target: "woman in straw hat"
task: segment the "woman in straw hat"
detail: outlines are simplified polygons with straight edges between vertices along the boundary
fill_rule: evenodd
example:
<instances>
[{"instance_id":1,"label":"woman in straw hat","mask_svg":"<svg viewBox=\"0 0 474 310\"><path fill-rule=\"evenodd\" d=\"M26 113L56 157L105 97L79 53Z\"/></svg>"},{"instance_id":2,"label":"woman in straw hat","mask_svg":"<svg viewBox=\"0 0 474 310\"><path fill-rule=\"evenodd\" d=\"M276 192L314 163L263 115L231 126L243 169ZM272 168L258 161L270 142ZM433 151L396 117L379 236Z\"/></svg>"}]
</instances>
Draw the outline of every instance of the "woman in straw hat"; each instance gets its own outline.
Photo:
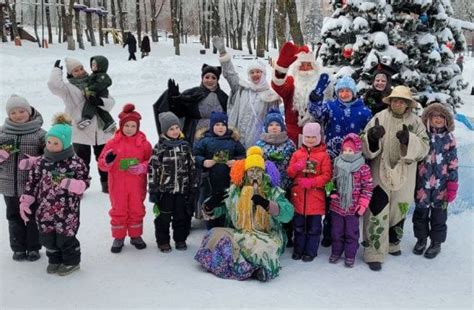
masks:
<instances>
[{"instance_id":1,"label":"woman in straw hat","mask_svg":"<svg viewBox=\"0 0 474 310\"><path fill-rule=\"evenodd\" d=\"M412 109L416 107L416 102L412 97L410 89L405 86L396 86L390 94L382 100L389 106L388 108L376 114L366 127L362 138L364 155L370 162L374 184L374 189L372 198L364 218L364 259L369 265L370 269L376 271L381 270L381 266L387 253L396 256L401 255L400 244L403 233L404 220L411 202L413 202L416 176L416 162L420 161L427 155L429 148L429 141L425 127L420 118L413 113Z\"/></svg>"}]
</instances>

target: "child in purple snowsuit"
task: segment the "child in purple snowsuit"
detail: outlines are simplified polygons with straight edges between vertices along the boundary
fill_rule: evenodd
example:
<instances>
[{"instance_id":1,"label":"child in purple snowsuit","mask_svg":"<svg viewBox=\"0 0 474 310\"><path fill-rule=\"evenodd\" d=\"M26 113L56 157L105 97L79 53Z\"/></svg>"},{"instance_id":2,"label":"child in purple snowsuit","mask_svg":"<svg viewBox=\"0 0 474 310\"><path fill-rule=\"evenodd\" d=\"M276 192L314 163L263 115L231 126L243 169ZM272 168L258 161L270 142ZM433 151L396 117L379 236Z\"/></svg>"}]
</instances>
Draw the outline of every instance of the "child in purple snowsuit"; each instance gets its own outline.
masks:
<instances>
[{"instance_id":1,"label":"child in purple snowsuit","mask_svg":"<svg viewBox=\"0 0 474 310\"><path fill-rule=\"evenodd\" d=\"M427 258L433 258L437 256L441 250L441 243L445 242L447 234L447 207L449 203L453 202L456 197L458 186L458 162L456 146L456 142L452 132L454 131L454 121L453 116L449 110L443 105L439 103L431 103L424 111L422 115L422 120L427 129L430 140L430 150L428 156L422 161L420 161L418 166L415 199L416 207L413 216L414 233L418 241L413 250L414 254L419 255L423 255ZM431 240L429 248L425 251L428 236Z\"/></svg>"},{"instance_id":2,"label":"child in purple snowsuit","mask_svg":"<svg viewBox=\"0 0 474 310\"><path fill-rule=\"evenodd\" d=\"M365 163L365 159L362 155L362 142L357 134L351 133L346 135L343 141L340 155L335 158L333 174L337 190L331 196L330 208L332 221L331 233L332 241L332 252L328 262L336 264L344 251L345 254L345 267L353 267L359 243L359 217L363 215L369 204L372 194L373 185L370 167Z\"/></svg>"},{"instance_id":3,"label":"child in purple snowsuit","mask_svg":"<svg viewBox=\"0 0 474 310\"><path fill-rule=\"evenodd\" d=\"M55 117L54 124L46 135L46 146L43 155L36 160L30 173L24 192L20 199L20 215L26 224L30 219L28 215L32 215L31 205L36 202L38 207L34 215L38 226L40 243L46 248L46 254L49 260L46 272L50 274L56 273L62 276L67 275L79 268L81 254L80 249L80 244L76 237L79 226L79 212L80 202L83 193L90 183L88 175L88 169L84 161L75 154L72 144L72 130L70 118L64 114L60 114Z\"/></svg>"}]
</instances>

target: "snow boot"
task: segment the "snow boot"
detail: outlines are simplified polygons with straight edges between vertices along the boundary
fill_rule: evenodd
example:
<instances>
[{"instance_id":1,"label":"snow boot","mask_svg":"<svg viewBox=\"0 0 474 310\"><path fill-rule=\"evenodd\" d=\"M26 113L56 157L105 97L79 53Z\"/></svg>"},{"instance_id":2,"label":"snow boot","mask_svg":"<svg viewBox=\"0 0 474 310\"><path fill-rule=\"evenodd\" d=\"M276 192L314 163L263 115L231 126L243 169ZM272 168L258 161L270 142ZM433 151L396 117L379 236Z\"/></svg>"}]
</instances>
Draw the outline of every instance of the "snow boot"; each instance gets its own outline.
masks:
<instances>
[{"instance_id":1,"label":"snow boot","mask_svg":"<svg viewBox=\"0 0 474 310\"><path fill-rule=\"evenodd\" d=\"M124 245L124 239L114 239L111 249L111 252L114 253L119 253L121 252Z\"/></svg>"},{"instance_id":2,"label":"snow boot","mask_svg":"<svg viewBox=\"0 0 474 310\"><path fill-rule=\"evenodd\" d=\"M331 246L332 242L332 239L330 238L323 238L321 242L321 246L326 247L326 248Z\"/></svg>"},{"instance_id":3,"label":"snow boot","mask_svg":"<svg viewBox=\"0 0 474 310\"><path fill-rule=\"evenodd\" d=\"M355 258L345 258L345 267L351 268L353 267L355 262Z\"/></svg>"},{"instance_id":4,"label":"snow boot","mask_svg":"<svg viewBox=\"0 0 474 310\"><path fill-rule=\"evenodd\" d=\"M26 259L27 259L27 255L26 252L22 251L16 251L18 252L14 252L12 256L12 259L16 261L22 261Z\"/></svg>"},{"instance_id":5,"label":"snow boot","mask_svg":"<svg viewBox=\"0 0 474 310\"><path fill-rule=\"evenodd\" d=\"M418 239L418 240L413 249L413 253L416 255L422 255L426 248L427 242L427 240L425 239Z\"/></svg>"},{"instance_id":6,"label":"snow boot","mask_svg":"<svg viewBox=\"0 0 474 310\"><path fill-rule=\"evenodd\" d=\"M329 258L329 263L334 264L336 264L339 260L340 259L340 255L331 254L331 256Z\"/></svg>"},{"instance_id":7,"label":"snow boot","mask_svg":"<svg viewBox=\"0 0 474 310\"><path fill-rule=\"evenodd\" d=\"M172 249L170 245L171 244L160 244L162 245L158 245L158 249L159 248L161 252L166 253L168 253L172 251Z\"/></svg>"},{"instance_id":8,"label":"snow boot","mask_svg":"<svg viewBox=\"0 0 474 310\"><path fill-rule=\"evenodd\" d=\"M305 255L302 256L302 261L305 262L312 262L314 260L315 256Z\"/></svg>"},{"instance_id":9,"label":"snow boot","mask_svg":"<svg viewBox=\"0 0 474 310\"><path fill-rule=\"evenodd\" d=\"M74 272L75 271L80 269L80 265L79 264L73 265L67 265L61 264L57 270L57 274L60 276L65 276L70 274Z\"/></svg>"},{"instance_id":10,"label":"snow boot","mask_svg":"<svg viewBox=\"0 0 474 310\"><path fill-rule=\"evenodd\" d=\"M40 258L40 256L39 251L35 250L31 251L28 251L27 256L27 260L31 262L36 261Z\"/></svg>"},{"instance_id":11,"label":"snow boot","mask_svg":"<svg viewBox=\"0 0 474 310\"><path fill-rule=\"evenodd\" d=\"M441 243L439 242L431 242L430 246L428 248L424 254L425 257L429 259L432 259L436 257L441 251Z\"/></svg>"},{"instance_id":12,"label":"snow boot","mask_svg":"<svg viewBox=\"0 0 474 310\"><path fill-rule=\"evenodd\" d=\"M130 243L136 247L134 248L141 250L141 249L145 249L147 246L142 237L133 237L135 238L131 238Z\"/></svg>"},{"instance_id":13,"label":"snow boot","mask_svg":"<svg viewBox=\"0 0 474 310\"><path fill-rule=\"evenodd\" d=\"M185 241L179 241L181 242L176 242L175 247L178 250L183 251L187 250L187 245Z\"/></svg>"},{"instance_id":14,"label":"snow boot","mask_svg":"<svg viewBox=\"0 0 474 310\"><path fill-rule=\"evenodd\" d=\"M368 264L370 269L373 271L380 271L382 268L382 266L380 262L368 262L370 263L366 263Z\"/></svg>"},{"instance_id":15,"label":"snow boot","mask_svg":"<svg viewBox=\"0 0 474 310\"><path fill-rule=\"evenodd\" d=\"M298 253L293 253L292 255L292 259L295 260L300 260L302 257L302 255Z\"/></svg>"},{"instance_id":16,"label":"snow boot","mask_svg":"<svg viewBox=\"0 0 474 310\"><path fill-rule=\"evenodd\" d=\"M400 256L402 254L401 250L400 250L393 252L389 252L390 255L395 256Z\"/></svg>"},{"instance_id":17,"label":"snow boot","mask_svg":"<svg viewBox=\"0 0 474 310\"><path fill-rule=\"evenodd\" d=\"M46 267L46 272L49 274L53 274L57 273L58 270L60 266L60 264L50 264L52 263L48 264L47 269Z\"/></svg>"},{"instance_id":18,"label":"snow boot","mask_svg":"<svg viewBox=\"0 0 474 310\"><path fill-rule=\"evenodd\" d=\"M253 275L254 278L261 282L267 282L269 279L268 275L265 269L264 268L260 268L256 270Z\"/></svg>"}]
</instances>

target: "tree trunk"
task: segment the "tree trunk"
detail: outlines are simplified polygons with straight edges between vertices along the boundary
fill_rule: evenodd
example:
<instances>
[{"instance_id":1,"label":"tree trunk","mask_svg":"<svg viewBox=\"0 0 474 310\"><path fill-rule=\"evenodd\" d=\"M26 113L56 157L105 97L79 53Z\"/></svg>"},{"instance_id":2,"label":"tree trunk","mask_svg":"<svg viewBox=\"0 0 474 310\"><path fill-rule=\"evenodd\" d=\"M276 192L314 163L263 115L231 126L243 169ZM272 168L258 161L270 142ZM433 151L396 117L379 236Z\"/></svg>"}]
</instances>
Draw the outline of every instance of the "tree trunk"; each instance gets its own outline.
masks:
<instances>
[{"instance_id":1,"label":"tree trunk","mask_svg":"<svg viewBox=\"0 0 474 310\"><path fill-rule=\"evenodd\" d=\"M269 49L270 31L271 27L271 23L272 15L274 8L274 2L271 2L269 7L268 16L267 31L265 45L265 49L268 53Z\"/></svg>"},{"instance_id":2,"label":"tree trunk","mask_svg":"<svg viewBox=\"0 0 474 310\"><path fill-rule=\"evenodd\" d=\"M224 20L225 32L226 46L229 46L229 29L227 15L227 0L224 0L224 9L223 7L224 13Z\"/></svg>"},{"instance_id":3,"label":"tree trunk","mask_svg":"<svg viewBox=\"0 0 474 310\"><path fill-rule=\"evenodd\" d=\"M212 36L217 36L221 37L222 35L219 14L219 0L213 0L212 3ZM217 49L213 46L213 53L215 54L217 53Z\"/></svg>"},{"instance_id":4,"label":"tree trunk","mask_svg":"<svg viewBox=\"0 0 474 310\"><path fill-rule=\"evenodd\" d=\"M115 5L115 0L111 0L111 17L112 27L113 29L117 29L117 19ZM114 45L119 43L117 38L115 37L117 36L113 36Z\"/></svg>"},{"instance_id":5,"label":"tree trunk","mask_svg":"<svg viewBox=\"0 0 474 310\"><path fill-rule=\"evenodd\" d=\"M247 32L246 38L248 50L249 54L251 55L253 54L252 47L251 42L252 44L251 33L249 29Z\"/></svg>"},{"instance_id":6,"label":"tree trunk","mask_svg":"<svg viewBox=\"0 0 474 310\"><path fill-rule=\"evenodd\" d=\"M97 45L93 28L92 13L88 12L86 12L86 24L87 28L88 38L90 40L91 46L95 46ZM84 0L84 4L89 7L91 6L91 4L90 0Z\"/></svg>"},{"instance_id":7,"label":"tree trunk","mask_svg":"<svg viewBox=\"0 0 474 310\"><path fill-rule=\"evenodd\" d=\"M147 14L147 2L146 0L143 2L144 12L144 20L145 30L145 34L148 34L149 29L148 26L148 19L149 21Z\"/></svg>"},{"instance_id":8,"label":"tree trunk","mask_svg":"<svg viewBox=\"0 0 474 310\"><path fill-rule=\"evenodd\" d=\"M103 16L103 26L104 28L108 28L108 14L107 14ZM108 6L107 1L109 0L102 0L103 7L107 12L108 10ZM104 33L105 44L109 44L108 33L107 31L106 33Z\"/></svg>"},{"instance_id":9,"label":"tree trunk","mask_svg":"<svg viewBox=\"0 0 474 310\"><path fill-rule=\"evenodd\" d=\"M178 1L179 19L179 26L180 42L185 42L184 33L184 22L182 4L182 0L180 0Z\"/></svg>"},{"instance_id":10,"label":"tree trunk","mask_svg":"<svg viewBox=\"0 0 474 310\"><path fill-rule=\"evenodd\" d=\"M171 12L171 17L173 36L173 41L175 49L175 55L180 55L180 45L179 47L180 41L179 32L178 9L179 11L178 4L178 0L170 0Z\"/></svg>"},{"instance_id":11,"label":"tree trunk","mask_svg":"<svg viewBox=\"0 0 474 310\"><path fill-rule=\"evenodd\" d=\"M242 43L243 35L243 28L245 13L245 0L242 0L241 4L240 19L238 22L239 26L238 30L237 47L238 50L243 50L243 41Z\"/></svg>"},{"instance_id":12,"label":"tree trunk","mask_svg":"<svg viewBox=\"0 0 474 310\"><path fill-rule=\"evenodd\" d=\"M65 31L67 38L68 46L68 50L75 50L75 44L73 34L73 7L75 0L69 0L68 10L66 15L65 18L66 20L65 25L66 23Z\"/></svg>"},{"instance_id":13,"label":"tree trunk","mask_svg":"<svg viewBox=\"0 0 474 310\"><path fill-rule=\"evenodd\" d=\"M61 16L63 32L62 33L62 40L63 42L67 42L67 35L66 30L67 26L66 13L66 0L61 0L61 4L63 4L61 7Z\"/></svg>"},{"instance_id":14,"label":"tree trunk","mask_svg":"<svg viewBox=\"0 0 474 310\"><path fill-rule=\"evenodd\" d=\"M140 6L140 0L136 0L136 21L137 37L138 41L137 43L137 47L139 47L141 46L141 42L142 34L141 35L142 27L141 23ZM140 50L140 48L137 49Z\"/></svg>"},{"instance_id":15,"label":"tree trunk","mask_svg":"<svg viewBox=\"0 0 474 310\"><path fill-rule=\"evenodd\" d=\"M0 35L3 43L4 42L8 42L8 39L4 30L5 21L4 16L4 6L0 5ZM36 6L35 7L36 9Z\"/></svg>"},{"instance_id":16,"label":"tree trunk","mask_svg":"<svg viewBox=\"0 0 474 310\"><path fill-rule=\"evenodd\" d=\"M123 12L122 5L122 4L121 0L118 0L117 2L118 6L119 16L119 23L121 31L122 36L122 40L125 41L125 31L124 22L125 16L123 16L127 13Z\"/></svg>"},{"instance_id":17,"label":"tree trunk","mask_svg":"<svg viewBox=\"0 0 474 310\"><path fill-rule=\"evenodd\" d=\"M51 44L53 43L53 38L51 21L50 10L49 0L44 0L45 10L46 20L47 24L48 36L48 43Z\"/></svg>"},{"instance_id":18,"label":"tree trunk","mask_svg":"<svg viewBox=\"0 0 474 310\"><path fill-rule=\"evenodd\" d=\"M210 44L212 28L212 4L213 0L208 0L207 6L207 10L206 14L207 18L206 37L206 49L208 49L210 48Z\"/></svg>"},{"instance_id":19,"label":"tree trunk","mask_svg":"<svg viewBox=\"0 0 474 310\"><path fill-rule=\"evenodd\" d=\"M264 57L265 55L265 37L266 19L265 21L266 13L266 1L260 1L260 4L258 14L258 21L257 36L257 40L256 53L257 57Z\"/></svg>"},{"instance_id":20,"label":"tree trunk","mask_svg":"<svg viewBox=\"0 0 474 310\"><path fill-rule=\"evenodd\" d=\"M159 38L157 26L158 26L157 19L162 11L163 7L165 3L165 0L161 0L159 9L157 11L156 5L156 1L158 0L151 0L151 28L152 38L153 42L158 42Z\"/></svg>"},{"instance_id":21,"label":"tree trunk","mask_svg":"<svg viewBox=\"0 0 474 310\"><path fill-rule=\"evenodd\" d=\"M202 0L202 11L201 9L202 14L201 23L202 21L201 27L201 31L200 40L202 45L206 46L206 27L207 21L206 4L206 0Z\"/></svg>"},{"instance_id":22,"label":"tree trunk","mask_svg":"<svg viewBox=\"0 0 474 310\"><path fill-rule=\"evenodd\" d=\"M19 37L19 34L16 19L16 10L14 5L10 5L9 0L6 0L5 3L6 6L9 14L9 18L11 23L11 29L13 38Z\"/></svg>"},{"instance_id":23,"label":"tree trunk","mask_svg":"<svg viewBox=\"0 0 474 310\"><path fill-rule=\"evenodd\" d=\"M38 30L38 26L37 28L38 20L38 9L39 5L38 0L35 1L34 12L34 30L37 42L38 43L38 47L41 48L40 37L39 39ZM3 22L3 10L0 9L0 18ZM3 23L1 21L0 23L0 27L2 27ZM5 40L4 42L6 42Z\"/></svg>"},{"instance_id":24,"label":"tree trunk","mask_svg":"<svg viewBox=\"0 0 474 310\"><path fill-rule=\"evenodd\" d=\"M304 45L304 40L301 29L300 22L298 21L297 10L295 0L288 0L287 5L287 11L291 36L292 36L294 43L300 46Z\"/></svg>"},{"instance_id":25,"label":"tree trunk","mask_svg":"<svg viewBox=\"0 0 474 310\"><path fill-rule=\"evenodd\" d=\"M286 0L276 0L276 5L277 9L274 15L274 25L275 29L274 30L276 34L276 38L278 42L278 49L282 49L281 48L286 41Z\"/></svg>"},{"instance_id":26,"label":"tree trunk","mask_svg":"<svg viewBox=\"0 0 474 310\"><path fill-rule=\"evenodd\" d=\"M74 10L75 20L76 35L79 48L80 49L84 50L85 49L83 37L82 29L80 21L80 11L78 10Z\"/></svg>"},{"instance_id":27,"label":"tree trunk","mask_svg":"<svg viewBox=\"0 0 474 310\"><path fill-rule=\"evenodd\" d=\"M102 31L103 27L103 18L102 14L99 14L99 42L100 46L104 46L104 42L103 29Z\"/></svg>"},{"instance_id":28,"label":"tree trunk","mask_svg":"<svg viewBox=\"0 0 474 310\"><path fill-rule=\"evenodd\" d=\"M58 43L62 43L63 42L62 38L63 24L61 12L61 5L60 5L58 6L57 7L57 25L58 33L57 31L58 37ZM57 4L61 4L61 1L59 0L57 0Z\"/></svg>"}]
</instances>

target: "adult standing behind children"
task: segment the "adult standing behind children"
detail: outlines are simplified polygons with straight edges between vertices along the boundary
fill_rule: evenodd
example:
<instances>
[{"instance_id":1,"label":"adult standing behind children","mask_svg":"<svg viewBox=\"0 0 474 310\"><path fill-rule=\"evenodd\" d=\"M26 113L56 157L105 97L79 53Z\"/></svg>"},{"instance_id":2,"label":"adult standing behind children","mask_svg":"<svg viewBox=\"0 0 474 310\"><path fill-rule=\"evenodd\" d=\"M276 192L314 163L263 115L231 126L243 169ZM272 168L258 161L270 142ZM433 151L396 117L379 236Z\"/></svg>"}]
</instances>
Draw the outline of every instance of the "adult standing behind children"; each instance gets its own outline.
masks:
<instances>
[{"instance_id":1,"label":"adult standing behind children","mask_svg":"<svg viewBox=\"0 0 474 310\"><path fill-rule=\"evenodd\" d=\"M241 140L245 147L253 146L259 138L264 126L264 120L267 113L271 108L278 108L280 102L280 98L271 88L266 79L266 69L264 64L258 61L251 62L247 68L247 77L244 79L236 72L231 60L231 55L226 51L223 39L219 37L213 37L212 41L215 48L219 51L220 55L219 60L222 66L224 78L228 81L231 89L231 93L228 105L230 111L229 116L229 125L236 128L239 132L241 136Z\"/></svg>"},{"instance_id":2,"label":"adult standing behind children","mask_svg":"<svg viewBox=\"0 0 474 310\"><path fill-rule=\"evenodd\" d=\"M92 117L90 125L83 129L79 129L77 125L81 120L82 111L86 102L84 92L88 79L88 74L79 60L71 58L66 58L67 82L63 81L62 71L63 67L59 65L61 60L57 60L51 72L48 82L48 86L51 92L61 98L65 105L65 112L72 117L73 143L74 151L85 163L89 169L91 157L91 146L97 160L107 141L112 137L112 133L105 133L99 125L96 114ZM112 97L98 97L94 96L89 98L89 101L104 110L110 112L114 106L115 102ZM108 193L107 173L99 170L101 184L103 193Z\"/></svg>"}]
</instances>

